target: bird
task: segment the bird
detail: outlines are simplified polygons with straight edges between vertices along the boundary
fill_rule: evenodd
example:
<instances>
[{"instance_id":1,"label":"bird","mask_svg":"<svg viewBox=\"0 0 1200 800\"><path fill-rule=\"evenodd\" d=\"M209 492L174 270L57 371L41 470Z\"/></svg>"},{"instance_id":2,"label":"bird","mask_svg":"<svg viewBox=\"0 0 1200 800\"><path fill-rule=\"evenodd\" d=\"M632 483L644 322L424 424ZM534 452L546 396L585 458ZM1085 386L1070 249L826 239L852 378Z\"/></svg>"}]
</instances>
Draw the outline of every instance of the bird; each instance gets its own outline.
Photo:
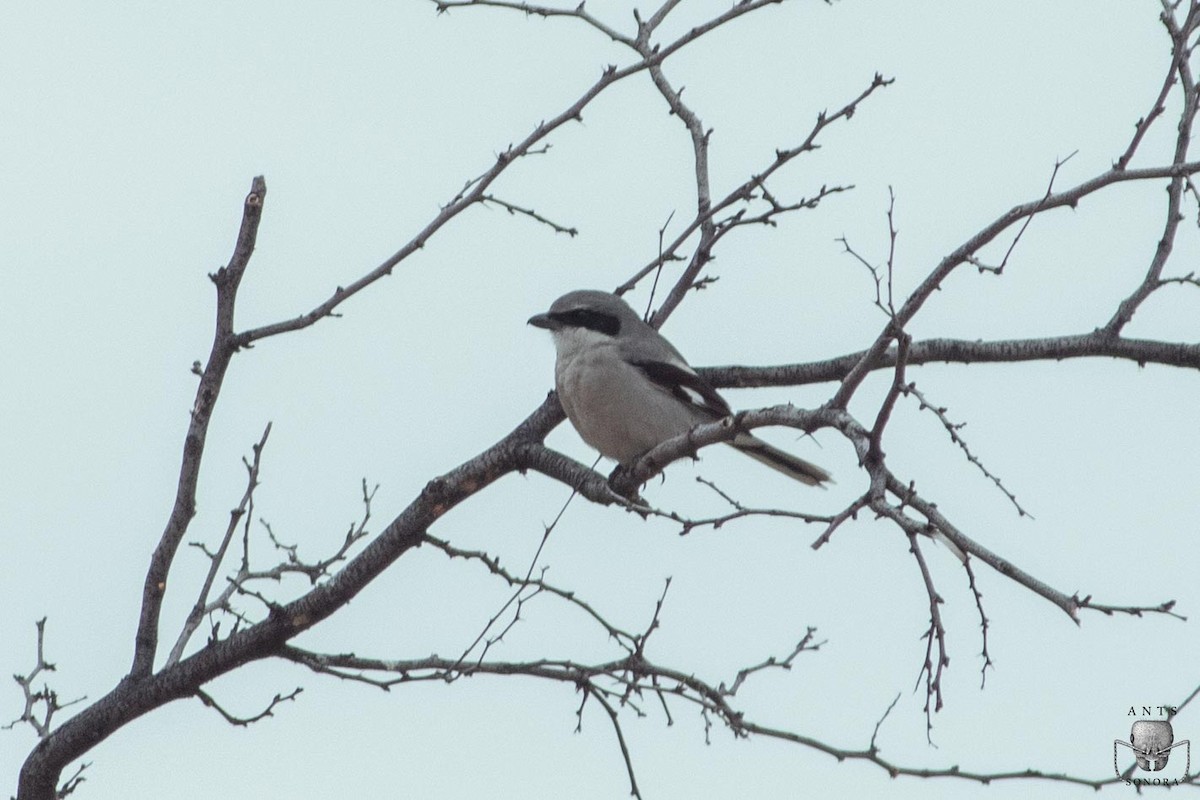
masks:
<instances>
[{"instance_id":1,"label":"bird","mask_svg":"<svg viewBox=\"0 0 1200 800\"><path fill-rule=\"evenodd\" d=\"M575 290L556 299L547 311L530 317L527 324L550 331L556 348L555 384L558 397L569 420L586 443L624 467L632 466L648 450L699 425L730 416L733 412L727 402L687 362L678 350L620 297L607 291ZM817 487L833 481L829 471L775 447L748 432L740 432L725 444L804 484Z\"/></svg>"}]
</instances>

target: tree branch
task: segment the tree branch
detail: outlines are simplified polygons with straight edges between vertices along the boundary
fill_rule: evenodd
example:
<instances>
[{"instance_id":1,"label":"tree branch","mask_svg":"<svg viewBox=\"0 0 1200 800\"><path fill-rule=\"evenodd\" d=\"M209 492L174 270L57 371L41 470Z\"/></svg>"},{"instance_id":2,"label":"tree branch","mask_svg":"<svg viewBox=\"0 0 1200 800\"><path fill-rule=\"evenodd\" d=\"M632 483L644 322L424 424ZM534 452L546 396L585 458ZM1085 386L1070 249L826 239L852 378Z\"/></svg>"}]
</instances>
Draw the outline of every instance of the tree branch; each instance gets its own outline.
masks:
<instances>
[{"instance_id":1,"label":"tree branch","mask_svg":"<svg viewBox=\"0 0 1200 800\"><path fill-rule=\"evenodd\" d=\"M1102 357L1131 361L1139 365L1154 364L1195 369L1200 369L1200 344L1192 344L1108 336L1099 330L1083 334L1038 338L985 341L940 338L913 342L907 355L907 365L912 366L934 363L1012 363L1030 361L1058 361L1077 358ZM871 351L863 350L822 361L761 367L745 366L728 366L696 368L703 377L717 387L744 388L806 385L843 380ZM886 349L872 362L874 370L893 368L896 363L896 350Z\"/></svg>"},{"instance_id":2,"label":"tree branch","mask_svg":"<svg viewBox=\"0 0 1200 800\"><path fill-rule=\"evenodd\" d=\"M246 727L265 718L274 716L275 707L285 702L294 701L303 689L298 687L287 695L276 694L264 710L250 717L240 717L232 714L225 709L205 691L197 690L196 695L206 707L213 709L228 723L236 727Z\"/></svg>"},{"instance_id":3,"label":"tree branch","mask_svg":"<svg viewBox=\"0 0 1200 800\"><path fill-rule=\"evenodd\" d=\"M1200 162L1177 162L1166 166L1133 170L1112 169L1062 192L1049 192L1041 198L1018 205L988 224L944 258L909 296L895 316L841 381L841 385L830 402L835 407L845 407L867 374L879 367L892 337L890 332L896 328L903 329L950 274L986 245L1010 227L1030 216L1061 207L1076 207L1081 200L1108 186L1130 181L1143 181L1167 178L1176 179L1200 172ZM1113 330L1108 335L1115 336L1119 331Z\"/></svg>"},{"instance_id":4,"label":"tree branch","mask_svg":"<svg viewBox=\"0 0 1200 800\"><path fill-rule=\"evenodd\" d=\"M181 658L183 651L191 637L199 626L205 613L213 609L207 604L209 596L225 555L239 524L243 519L248 523L253 514L253 494L258 485L258 478L262 453L271 430L271 424L268 423L258 443L252 447L253 457L252 462L246 462L248 477L248 485L238 506L231 511L226 531L216 552L210 556L210 566L196 601L184 624L179 636L166 661L167 665L175 663Z\"/></svg>"},{"instance_id":5,"label":"tree branch","mask_svg":"<svg viewBox=\"0 0 1200 800\"><path fill-rule=\"evenodd\" d=\"M174 505L164 531L152 556L144 583L141 609L130 676L138 679L151 673L157 649L159 616L174 556L195 513L196 493L209 423L229 364L239 345L234 334L234 309L237 291L255 246L266 190L265 180L260 176L253 179L251 189L244 201L242 222L230 263L210 276L217 289L217 312L213 343L208 361L202 371L188 430L185 436L183 457Z\"/></svg>"}]
</instances>

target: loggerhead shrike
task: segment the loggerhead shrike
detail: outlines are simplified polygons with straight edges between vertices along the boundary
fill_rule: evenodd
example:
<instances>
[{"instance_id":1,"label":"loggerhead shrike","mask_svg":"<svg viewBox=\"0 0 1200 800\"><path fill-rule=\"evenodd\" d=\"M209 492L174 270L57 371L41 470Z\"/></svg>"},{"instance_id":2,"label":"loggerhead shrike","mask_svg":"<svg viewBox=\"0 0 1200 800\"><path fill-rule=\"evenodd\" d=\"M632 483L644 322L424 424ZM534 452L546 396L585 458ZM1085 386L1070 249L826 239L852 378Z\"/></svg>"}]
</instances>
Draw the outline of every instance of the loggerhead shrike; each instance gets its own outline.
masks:
<instances>
[{"instance_id":1,"label":"loggerhead shrike","mask_svg":"<svg viewBox=\"0 0 1200 800\"><path fill-rule=\"evenodd\" d=\"M553 303L548 312L531 317L527 323L551 331L556 349L555 382L558 396L566 414L584 441L604 455L627 467L653 447L692 428L733 414L721 396L689 366L680 353L618 296L603 291L581 290L565 294ZM744 431L726 444L804 484L819 486L832 480L828 471L779 449Z\"/></svg>"}]
</instances>

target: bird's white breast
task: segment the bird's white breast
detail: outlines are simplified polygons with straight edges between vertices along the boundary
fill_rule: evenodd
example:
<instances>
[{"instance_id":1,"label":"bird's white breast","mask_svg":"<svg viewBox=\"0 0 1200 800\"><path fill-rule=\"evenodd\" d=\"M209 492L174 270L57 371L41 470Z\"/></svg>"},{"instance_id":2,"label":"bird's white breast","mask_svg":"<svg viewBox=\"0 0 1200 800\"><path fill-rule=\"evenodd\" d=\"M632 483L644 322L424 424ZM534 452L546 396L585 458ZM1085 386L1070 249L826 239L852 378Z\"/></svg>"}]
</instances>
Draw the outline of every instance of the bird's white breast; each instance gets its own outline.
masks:
<instances>
[{"instance_id":1,"label":"bird's white breast","mask_svg":"<svg viewBox=\"0 0 1200 800\"><path fill-rule=\"evenodd\" d=\"M557 352L555 376L559 398L572 424L586 442L606 456L626 465L660 442L686 431L703 418L647 378L640 368L625 362L614 338L585 328L569 328L553 332Z\"/></svg>"}]
</instances>

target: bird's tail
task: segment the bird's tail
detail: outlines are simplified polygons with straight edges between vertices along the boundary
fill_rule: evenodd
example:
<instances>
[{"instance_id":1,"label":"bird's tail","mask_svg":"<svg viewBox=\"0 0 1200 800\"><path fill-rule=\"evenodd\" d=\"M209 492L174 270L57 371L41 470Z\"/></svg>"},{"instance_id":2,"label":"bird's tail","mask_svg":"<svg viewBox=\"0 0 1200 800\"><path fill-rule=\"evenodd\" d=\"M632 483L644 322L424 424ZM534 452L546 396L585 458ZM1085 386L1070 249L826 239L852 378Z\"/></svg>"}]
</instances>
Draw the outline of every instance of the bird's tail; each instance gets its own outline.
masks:
<instances>
[{"instance_id":1,"label":"bird's tail","mask_svg":"<svg viewBox=\"0 0 1200 800\"><path fill-rule=\"evenodd\" d=\"M807 485L818 486L833 482L832 476L825 470L807 461L783 451L748 433L741 433L727 443L754 459L790 477Z\"/></svg>"}]
</instances>

